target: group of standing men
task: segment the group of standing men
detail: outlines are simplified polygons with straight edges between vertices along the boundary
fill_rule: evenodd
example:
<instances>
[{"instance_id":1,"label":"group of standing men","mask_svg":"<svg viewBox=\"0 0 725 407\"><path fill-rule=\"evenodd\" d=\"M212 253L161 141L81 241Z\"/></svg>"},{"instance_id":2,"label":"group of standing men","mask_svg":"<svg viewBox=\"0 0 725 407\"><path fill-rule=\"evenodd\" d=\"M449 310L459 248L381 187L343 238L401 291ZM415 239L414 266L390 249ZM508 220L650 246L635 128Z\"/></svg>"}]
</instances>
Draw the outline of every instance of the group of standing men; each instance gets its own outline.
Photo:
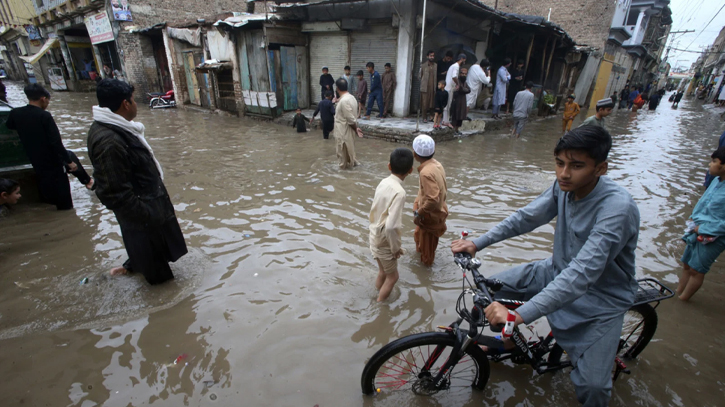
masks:
<instances>
[{"instance_id":1,"label":"group of standing men","mask_svg":"<svg viewBox=\"0 0 725 407\"><path fill-rule=\"evenodd\" d=\"M491 85L491 63L486 59L465 69L467 54L461 53L453 60L453 53L449 50L440 61L435 62L435 52L431 50L427 54L427 59L420 68L420 75L421 111L424 124L429 121L433 113L442 115L442 126L448 126L457 129L456 122L459 118L468 119L467 112L456 111L456 93L465 94L465 103L460 102L468 110L481 106L487 111L490 101L493 105L493 118L500 119L499 113L503 105L513 106L516 95L522 88L525 73L523 61L519 61L512 73L508 71L512 64L510 58L505 58L502 65L498 70L492 100L490 91ZM441 106L440 100L446 100L445 106ZM452 110L456 112L455 117L451 117ZM465 81L461 82L461 75Z\"/></svg>"},{"instance_id":2,"label":"group of standing men","mask_svg":"<svg viewBox=\"0 0 725 407\"><path fill-rule=\"evenodd\" d=\"M369 119L373 108L376 102L379 112L378 118L388 117L393 103L394 92L397 86L397 79L390 63L384 65L385 70L382 76L375 70L375 66L373 62L367 62L366 69L370 78L370 85L369 89L362 70L359 70L353 77L350 66L344 66L344 74L337 79L345 79L347 83L347 90L355 90L356 95L360 109L357 116L361 116L361 110L367 107L365 118ZM330 73L327 66L323 66L319 84L321 88L321 100L325 99L327 95L337 95L332 101L337 102L339 95L339 89L336 89L336 81Z\"/></svg>"}]
</instances>

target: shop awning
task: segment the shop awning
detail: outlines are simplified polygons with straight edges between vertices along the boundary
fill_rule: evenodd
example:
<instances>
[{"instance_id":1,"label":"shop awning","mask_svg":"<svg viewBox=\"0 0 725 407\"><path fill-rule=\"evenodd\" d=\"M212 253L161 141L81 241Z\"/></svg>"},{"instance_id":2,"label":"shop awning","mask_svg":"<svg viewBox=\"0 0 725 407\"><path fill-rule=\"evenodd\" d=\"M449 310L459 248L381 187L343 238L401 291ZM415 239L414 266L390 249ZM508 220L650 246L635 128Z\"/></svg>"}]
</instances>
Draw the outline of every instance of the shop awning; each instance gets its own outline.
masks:
<instances>
[{"instance_id":1,"label":"shop awning","mask_svg":"<svg viewBox=\"0 0 725 407\"><path fill-rule=\"evenodd\" d=\"M46 52L58 42L58 38L49 38L37 53L31 56L20 56L21 59L31 64L35 63L42 57L46 54Z\"/></svg>"}]
</instances>

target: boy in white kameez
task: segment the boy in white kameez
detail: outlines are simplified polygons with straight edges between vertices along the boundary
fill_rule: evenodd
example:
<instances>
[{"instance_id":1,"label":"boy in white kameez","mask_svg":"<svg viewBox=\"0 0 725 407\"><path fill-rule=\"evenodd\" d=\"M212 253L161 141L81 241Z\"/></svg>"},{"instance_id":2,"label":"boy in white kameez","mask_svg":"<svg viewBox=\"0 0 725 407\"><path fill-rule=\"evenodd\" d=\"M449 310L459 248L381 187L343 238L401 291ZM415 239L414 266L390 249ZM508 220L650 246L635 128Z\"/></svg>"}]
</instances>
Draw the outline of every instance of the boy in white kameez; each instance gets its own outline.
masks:
<instances>
[{"instance_id":1,"label":"boy in white kameez","mask_svg":"<svg viewBox=\"0 0 725 407\"><path fill-rule=\"evenodd\" d=\"M379 292L377 302L387 299L399 277L397 266L397 259L403 254L402 245L402 217L406 194L403 184L404 179L412 173L414 160L412 152L405 148L397 148L391 153L388 168L391 172L390 176L381 181L376 190L369 217L370 223L369 228L370 232L369 239L371 251L380 268L376 281L376 288Z\"/></svg>"}]
</instances>

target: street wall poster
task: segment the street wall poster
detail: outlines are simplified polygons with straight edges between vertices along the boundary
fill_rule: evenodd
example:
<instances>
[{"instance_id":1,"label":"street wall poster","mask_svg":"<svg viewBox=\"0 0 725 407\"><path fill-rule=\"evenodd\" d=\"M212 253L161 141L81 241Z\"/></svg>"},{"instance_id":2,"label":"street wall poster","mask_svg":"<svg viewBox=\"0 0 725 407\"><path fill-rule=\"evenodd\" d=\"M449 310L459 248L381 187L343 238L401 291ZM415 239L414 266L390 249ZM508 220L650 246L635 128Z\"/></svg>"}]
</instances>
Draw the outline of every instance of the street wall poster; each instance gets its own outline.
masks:
<instances>
[{"instance_id":1,"label":"street wall poster","mask_svg":"<svg viewBox=\"0 0 725 407\"><path fill-rule=\"evenodd\" d=\"M115 40L114 39L112 29L107 15L104 11L97 14L89 16L84 19L86 27L90 37L92 44L96 44Z\"/></svg>"},{"instance_id":2,"label":"street wall poster","mask_svg":"<svg viewBox=\"0 0 725 407\"><path fill-rule=\"evenodd\" d=\"M24 27L28 35L28 39L32 41L33 40L41 40L41 36L37 27L33 25L25 25Z\"/></svg>"},{"instance_id":3,"label":"street wall poster","mask_svg":"<svg viewBox=\"0 0 725 407\"><path fill-rule=\"evenodd\" d=\"M128 0L111 0L112 12L116 21L133 21L131 13L129 7Z\"/></svg>"}]
</instances>

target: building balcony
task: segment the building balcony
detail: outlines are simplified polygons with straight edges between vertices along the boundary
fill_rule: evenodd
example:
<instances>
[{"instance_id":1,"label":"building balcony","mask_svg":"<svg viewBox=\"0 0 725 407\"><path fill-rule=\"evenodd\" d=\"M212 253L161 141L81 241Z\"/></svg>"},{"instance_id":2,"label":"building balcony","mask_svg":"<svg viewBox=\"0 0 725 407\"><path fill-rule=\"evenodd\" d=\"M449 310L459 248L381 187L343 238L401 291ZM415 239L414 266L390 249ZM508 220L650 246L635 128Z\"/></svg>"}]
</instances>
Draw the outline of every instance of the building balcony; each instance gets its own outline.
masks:
<instances>
[{"instance_id":1,"label":"building balcony","mask_svg":"<svg viewBox=\"0 0 725 407\"><path fill-rule=\"evenodd\" d=\"M630 7L648 7L659 11L662 10L669 5L670 1L668 0L632 0Z\"/></svg>"},{"instance_id":2,"label":"building balcony","mask_svg":"<svg viewBox=\"0 0 725 407\"><path fill-rule=\"evenodd\" d=\"M627 28L623 27L611 27L609 31L609 35L608 39L616 43L621 46L623 44L632 37L631 33Z\"/></svg>"},{"instance_id":3,"label":"building balcony","mask_svg":"<svg viewBox=\"0 0 725 407\"><path fill-rule=\"evenodd\" d=\"M647 48L640 44L636 44L634 45L623 45L623 48L625 48L629 54L638 58L640 58L648 54Z\"/></svg>"}]
</instances>

